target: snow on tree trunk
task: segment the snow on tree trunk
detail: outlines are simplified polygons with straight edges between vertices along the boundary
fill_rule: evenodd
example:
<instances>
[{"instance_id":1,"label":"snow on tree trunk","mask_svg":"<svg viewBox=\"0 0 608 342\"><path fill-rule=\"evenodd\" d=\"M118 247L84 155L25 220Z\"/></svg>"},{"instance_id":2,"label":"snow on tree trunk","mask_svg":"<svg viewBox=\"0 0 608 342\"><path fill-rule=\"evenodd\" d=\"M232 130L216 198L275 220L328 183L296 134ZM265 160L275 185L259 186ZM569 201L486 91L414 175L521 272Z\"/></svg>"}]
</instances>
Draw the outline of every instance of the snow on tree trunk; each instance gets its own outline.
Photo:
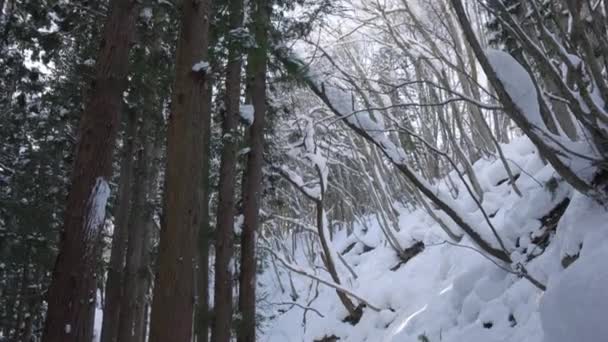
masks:
<instances>
[{"instance_id":1,"label":"snow on tree trunk","mask_svg":"<svg viewBox=\"0 0 608 342\"><path fill-rule=\"evenodd\" d=\"M89 197L88 204L88 214L84 228L86 237L89 241L94 241L102 228L103 223L105 219L107 201L110 195L110 188L107 181L100 177L98 177Z\"/></svg>"}]
</instances>

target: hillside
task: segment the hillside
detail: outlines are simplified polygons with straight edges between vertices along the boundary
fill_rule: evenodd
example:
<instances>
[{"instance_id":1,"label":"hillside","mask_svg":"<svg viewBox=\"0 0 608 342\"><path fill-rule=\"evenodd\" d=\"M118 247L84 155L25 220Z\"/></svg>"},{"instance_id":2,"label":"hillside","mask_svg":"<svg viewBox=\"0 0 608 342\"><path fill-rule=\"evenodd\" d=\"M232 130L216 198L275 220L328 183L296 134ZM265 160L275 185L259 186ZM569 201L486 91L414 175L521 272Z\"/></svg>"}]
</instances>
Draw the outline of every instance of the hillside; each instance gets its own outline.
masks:
<instances>
[{"instance_id":1,"label":"hillside","mask_svg":"<svg viewBox=\"0 0 608 342\"><path fill-rule=\"evenodd\" d=\"M426 249L403 265L384 239L374 216L364 217L351 235L342 230L334 235L332 246L353 269L357 279L341 263L339 273L347 279L348 288L382 310L377 312L365 307L361 319L356 325L343 321L347 313L333 289L301 275L290 272L298 297L295 303L288 288L289 275L283 267L279 268L282 286L270 266L260 278L261 291L266 294L262 306L264 314L270 317L261 340L271 342L336 340L352 342L427 341L515 342L600 341L608 334L601 318L608 307L608 295L603 289L608 276L608 271L603 261L608 253L608 230L605 223L608 218L608 212L592 199L580 195L564 182L558 180L553 169L541 161L535 148L526 138L521 137L502 148L518 176L516 182L523 196L519 197L512 190L503 167L498 161L481 160L474 165L484 192L483 206L511 254L513 260L524 265L529 275L548 288L545 293L517 274L517 270L481 254L466 236L459 244L450 242L444 232L423 210L401 208L398 238L405 247L415 241L423 241ZM460 190L456 201L472 220L483 225L482 213L460 183L456 183ZM295 263L309 270L302 246L295 244ZM313 272L322 279L329 279L328 273L318 270ZM483 235L492 240L489 229Z\"/></svg>"}]
</instances>

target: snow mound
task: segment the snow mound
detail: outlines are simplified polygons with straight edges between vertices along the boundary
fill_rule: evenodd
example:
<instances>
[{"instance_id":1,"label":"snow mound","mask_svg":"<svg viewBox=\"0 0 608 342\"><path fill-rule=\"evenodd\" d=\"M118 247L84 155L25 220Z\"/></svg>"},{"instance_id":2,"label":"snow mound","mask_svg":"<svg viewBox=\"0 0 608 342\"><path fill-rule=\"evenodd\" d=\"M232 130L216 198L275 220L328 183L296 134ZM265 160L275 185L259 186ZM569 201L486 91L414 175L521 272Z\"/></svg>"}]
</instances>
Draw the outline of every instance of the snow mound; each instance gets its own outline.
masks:
<instances>
[{"instance_id":1,"label":"snow mound","mask_svg":"<svg viewBox=\"0 0 608 342\"><path fill-rule=\"evenodd\" d=\"M608 259L608 246L604 246L578 260L559 277L552 280L548 289L542 299L540 309L542 325L545 332L545 342L599 341L607 340L608 336L608 324L606 324L606 312L608 312L608 293L605 288L608 283L608 269L605 264Z\"/></svg>"}]
</instances>

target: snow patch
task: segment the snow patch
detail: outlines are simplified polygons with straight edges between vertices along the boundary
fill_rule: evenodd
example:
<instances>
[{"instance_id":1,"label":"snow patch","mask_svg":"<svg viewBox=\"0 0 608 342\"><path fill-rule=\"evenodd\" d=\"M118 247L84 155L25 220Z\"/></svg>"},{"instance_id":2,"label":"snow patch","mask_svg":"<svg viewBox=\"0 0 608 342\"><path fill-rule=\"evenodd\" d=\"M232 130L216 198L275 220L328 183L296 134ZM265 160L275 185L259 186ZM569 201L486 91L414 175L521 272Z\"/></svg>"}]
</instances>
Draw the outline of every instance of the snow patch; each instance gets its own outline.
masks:
<instances>
[{"instance_id":1,"label":"snow patch","mask_svg":"<svg viewBox=\"0 0 608 342\"><path fill-rule=\"evenodd\" d=\"M85 231L93 233L97 231L101 228L105 218L107 202L111 192L108 182L103 177L98 177L92 190L88 200L88 208Z\"/></svg>"},{"instance_id":2,"label":"snow patch","mask_svg":"<svg viewBox=\"0 0 608 342\"><path fill-rule=\"evenodd\" d=\"M241 118L249 125L253 124L254 120L254 107L249 104L245 104L240 106L240 110L239 113Z\"/></svg>"},{"instance_id":3,"label":"snow patch","mask_svg":"<svg viewBox=\"0 0 608 342\"><path fill-rule=\"evenodd\" d=\"M210 66L208 62L204 61L200 61L196 63L195 63L192 68L192 71L197 72L207 72Z\"/></svg>"}]
</instances>

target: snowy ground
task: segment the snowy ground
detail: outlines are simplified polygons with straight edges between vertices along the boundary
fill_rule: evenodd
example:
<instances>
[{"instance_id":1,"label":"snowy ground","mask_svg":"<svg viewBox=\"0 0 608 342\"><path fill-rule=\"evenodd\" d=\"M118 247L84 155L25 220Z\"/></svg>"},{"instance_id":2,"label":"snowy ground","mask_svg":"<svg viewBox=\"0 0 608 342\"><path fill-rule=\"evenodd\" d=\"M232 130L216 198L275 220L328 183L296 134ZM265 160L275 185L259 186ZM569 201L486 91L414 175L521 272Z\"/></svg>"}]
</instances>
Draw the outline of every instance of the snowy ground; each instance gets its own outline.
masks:
<instances>
[{"instance_id":1,"label":"snowy ground","mask_svg":"<svg viewBox=\"0 0 608 342\"><path fill-rule=\"evenodd\" d=\"M608 325L602 325L608 307L608 269L605 265L608 255L608 213L597 203L576 193L566 183L553 179L558 176L551 167L543 165L533 145L523 136L504 148L515 174L520 174L517 183L524 196L518 197L507 182L500 182L508 177L500 162L481 160L474 165L484 191L483 205L512 255L512 259L525 264L529 274L549 288L545 295L528 281L506 271L474 250L444 243L447 238L441 229L422 211L402 211L398 236L403 246L409 246L412 240L423 240L427 246L425 251L394 271L390 269L399 262L395 254L386 244L374 219L366 218L367 232L359 225L355 234L348 237L343 232L337 233L332 242L336 251L341 252L353 243L357 244L343 256L359 277L354 280L342 264L340 271L347 287L383 310L377 313L367 308L356 327L342 321L346 313L333 289L320 284L318 297L310 304L322 317L309 309L303 325L303 308L284 304L291 301L287 275L282 268L281 278L286 291L282 293L271 267L259 277L260 289L265 295L261 310L269 319L260 340L267 342L311 341L332 335L349 342L467 341L472 342L539 342L608 341ZM545 231L540 219L568 197L571 201L551 238L551 243L544 251L530 241ZM461 189L457 202L484 231L479 233L496 246L496 242L471 198ZM300 305L305 306L316 293L310 279L297 274L292 274ZM579 258L565 270L561 262L579 254ZM459 244L474 247L473 243L465 237ZM296 250L301 263L305 265L301 250ZM364 245L374 248L364 253ZM328 275L321 272L319 276L329 279Z\"/></svg>"}]
</instances>

